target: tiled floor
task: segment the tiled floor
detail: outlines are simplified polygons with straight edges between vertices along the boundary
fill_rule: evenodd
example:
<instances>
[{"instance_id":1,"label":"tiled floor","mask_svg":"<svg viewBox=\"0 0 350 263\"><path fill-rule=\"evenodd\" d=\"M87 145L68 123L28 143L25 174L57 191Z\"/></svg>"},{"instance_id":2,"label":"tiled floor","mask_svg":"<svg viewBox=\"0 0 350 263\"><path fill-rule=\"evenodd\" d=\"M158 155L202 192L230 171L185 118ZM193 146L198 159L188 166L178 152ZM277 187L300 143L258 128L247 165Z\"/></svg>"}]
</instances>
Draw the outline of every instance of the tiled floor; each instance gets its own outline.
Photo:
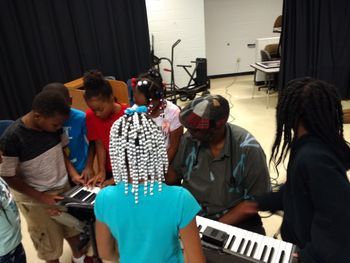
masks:
<instances>
[{"instance_id":1,"label":"tiled floor","mask_svg":"<svg viewBox=\"0 0 350 263\"><path fill-rule=\"evenodd\" d=\"M255 91L254 99L252 99L252 91L253 75L247 76L222 78L212 80L211 91L212 94L219 94L224 96L231 102L231 116L229 121L246 129L254 135L260 143L265 151L267 157L269 157L275 132L275 109L277 98L277 93L270 95L269 108L266 107L266 95L265 91ZM23 243L27 254L28 263L35 263L44 262L37 259L35 251L27 231L25 220L22 220ZM278 230L281 220L280 216L274 215L263 220L268 235L272 235ZM67 244L65 244L64 253L60 260L63 263L71 262L71 253ZM345 135L350 141L350 125L345 125ZM285 173L281 167L279 182L282 182L285 178ZM344 107L350 108L350 102L344 102ZM276 177L275 171L270 171L271 177ZM269 214L261 214L266 217Z\"/></svg>"}]
</instances>

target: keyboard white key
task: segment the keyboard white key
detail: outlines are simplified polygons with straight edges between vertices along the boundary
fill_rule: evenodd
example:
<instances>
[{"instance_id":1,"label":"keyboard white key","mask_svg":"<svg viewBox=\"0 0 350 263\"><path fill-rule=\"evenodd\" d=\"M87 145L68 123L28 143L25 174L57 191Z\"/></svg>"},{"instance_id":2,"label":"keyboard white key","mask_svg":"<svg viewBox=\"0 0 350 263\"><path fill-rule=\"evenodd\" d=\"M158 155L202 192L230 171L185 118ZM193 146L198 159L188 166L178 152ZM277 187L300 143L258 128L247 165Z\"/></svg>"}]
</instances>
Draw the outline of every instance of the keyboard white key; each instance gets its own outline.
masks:
<instances>
[{"instance_id":1,"label":"keyboard white key","mask_svg":"<svg viewBox=\"0 0 350 263\"><path fill-rule=\"evenodd\" d=\"M292 253L294 248L293 249L293 244L287 242L283 242L285 243L285 254L284 258L283 263L287 263L289 262L289 258Z\"/></svg>"},{"instance_id":2,"label":"keyboard white key","mask_svg":"<svg viewBox=\"0 0 350 263\"><path fill-rule=\"evenodd\" d=\"M263 253L265 254L267 249L267 245L269 240L267 237L263 237L259 244L257 251L253 257L254 259L261 260Z\"/></svg>"},{"instance_id":3,"label":"keyboard white key","mask_svg":"<svg viewBox=\"0 0 350 263\"><path fill-rule=\"evenodd\" d=\"M251 245L252 241L251 242L252 234L254 233L247 231L247 233L245 237L245 242L243 246L239 252L237 252L243 255L245 255L249 249Z\"/></svg>"},{"instance_id":4,"label":"keyboard white key","mask_svg":"<svg viewBox=\"0 0 350 263\"><path fill-rule=\"evenodd\" d=\"M259 244L260 244L263 238L263 236L255 233L252 233L252 235L251 239L252 243L247 254L245 254L249 257L253 257L256 252L257 254Z\"/></svg>"},{"instance_id":5,"label":"keyboard white key","mask_svg":"<svg viewBox=\"0 0 350 263\"><path fill-rule=\"evenodd\" d=\"M285 255L287 255L285 252L286 248L286 244L288 243L282 241L280 244L279 251L276 256L275 261L275 263L286 263L288 262L284 259L289 258Z\"/></svg>"},{"instance_id":6,"label":"keyboard white key","mask_svg":"<svg viewBox=\"0 0 350 263\"><path fill-rule=\"evenodd\" d=\"M244 242L244 240L243 240L245 237L247 233L247 231L240 229L236 229L236 240L231 249L231 251L236 252L238 252L238 249L242 246L242 242Z\"/></svg>"}]
</instances>

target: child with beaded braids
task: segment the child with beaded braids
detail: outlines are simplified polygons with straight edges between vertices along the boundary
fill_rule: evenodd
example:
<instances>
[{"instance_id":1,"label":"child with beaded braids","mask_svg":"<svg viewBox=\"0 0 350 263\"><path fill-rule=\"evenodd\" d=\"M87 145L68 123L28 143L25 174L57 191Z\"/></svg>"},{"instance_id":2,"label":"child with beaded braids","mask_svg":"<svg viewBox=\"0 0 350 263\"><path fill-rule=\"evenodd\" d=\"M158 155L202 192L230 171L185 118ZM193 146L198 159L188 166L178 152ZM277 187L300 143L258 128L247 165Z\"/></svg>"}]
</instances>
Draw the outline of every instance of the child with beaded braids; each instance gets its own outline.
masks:
<instances>
[{"instance_id":1,"label":"child with beaded braids","mask_svg":"<svg viewBox=\"0 0 350 263\"><path fill-rule=\"evenodd\" d=\"M173 102L165 100L165 91L161 75L157 70L152 68L146 73L141 75L136 79L132 79L132 84L134 88L134 98L136 106L148 106L148 113L153 120L162 131L165 140L169 162L171 163L177 151L183 131L183 127L180 122L179 117L180 111L179 107L172 103Z\"/></svg>"},{"instance_id":2,"label":"child with beaded braids","mask_svg":"<svg viewBox=\"0 0 350 263\"><path fill-rule=\"evenodd\" d=\"M113 174L116 185L107 187L101 190L97 196L95 203L96 227L96 236L99 254L103 258L108 259L112 257L117 241L121 263L134 263L150 262L157 263L194 262L201 263L205 261L196 224L195 216L199 212L200 207L195 199L186 189L176 186L169 186L164 183L164 175L167 171L168 163L165 144L160 131L149 116L145 114L147 107L143 106L133 109L129 108L125 112L126 114L114 123L110 135L110 152ZM179 233L183 244L184 252L182 253L179 240Z\"/></svg>"}]
</instances>

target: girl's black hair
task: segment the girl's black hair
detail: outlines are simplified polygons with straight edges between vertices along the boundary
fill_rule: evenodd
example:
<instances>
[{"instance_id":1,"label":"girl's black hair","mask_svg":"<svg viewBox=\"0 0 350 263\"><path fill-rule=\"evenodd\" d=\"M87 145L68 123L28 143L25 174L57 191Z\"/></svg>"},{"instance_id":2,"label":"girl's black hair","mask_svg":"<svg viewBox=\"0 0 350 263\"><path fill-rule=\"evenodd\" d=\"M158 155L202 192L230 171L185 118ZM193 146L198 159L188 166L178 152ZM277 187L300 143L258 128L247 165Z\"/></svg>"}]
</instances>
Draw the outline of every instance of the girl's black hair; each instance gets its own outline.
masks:
<instances>
[{"instance_id":1,"label":"girl's black hair","mask_svg":"<svg viewBox=\"0 0 350 263\"><path fill-rule=\"evenodd\" d=\"M350 148L348 142L344 139L343 130L343 115L341 99L335 87L328 83L308 77L296 79L289 82L279 97L276 114L277 125L275 141L272 148L272 152L269 163L273 162L276 168L280 163L284 161L296 138L297 129L299 124L302 124L308 133L318 137L333 150L339 159L347 169L350 167Z\"/></svg>"},{"instance_id":2,"label":"girl's black hair","mask_svg":"<svg viewBox=\"0 0 350 263\"><path fill-rule=\"evenodd\" d=\"M152 68L146 73L140 74L137 79L136 83L136 87L145 97L148 103L151 100L155 100L164 99L165 95L165 91L163 83L163 80L160 74L156 69ZM148 80L147 84L138 85L139 81L142 83L143 80Z\"/></svg>"},{"instance_id":3,"label":"girl's black hair","mask_svg":"<svg viewBox=\"0 0 350 263\"><path fill-rule=\"evenodd\" d=\"M109 99L113 94L112 88L110 84L104 77L101 71L94 69L95 70L90 70L85 73L83 79L85 93L84 95L86 99L90 99L94 97L101 97L104 99Z\"/></svg>"}]
</instances>

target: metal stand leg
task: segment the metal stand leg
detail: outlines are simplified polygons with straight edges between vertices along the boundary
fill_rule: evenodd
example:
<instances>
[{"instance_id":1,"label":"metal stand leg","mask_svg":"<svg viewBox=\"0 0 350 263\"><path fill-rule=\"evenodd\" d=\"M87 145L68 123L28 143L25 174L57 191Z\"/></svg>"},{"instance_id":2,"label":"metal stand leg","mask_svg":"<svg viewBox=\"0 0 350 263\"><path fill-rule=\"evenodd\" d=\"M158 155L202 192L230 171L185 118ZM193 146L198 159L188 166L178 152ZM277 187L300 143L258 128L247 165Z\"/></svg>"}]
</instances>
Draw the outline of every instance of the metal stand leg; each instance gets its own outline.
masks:
<instances>
[{"instance_id":1,"label":"metal stand leg","mask_svg":"<svg viewBox=\"0 0 350 263\"><path fill-rule=\"evenodd\" d=\"M272 87L273 78L274 77L270 75L272 74L268 74L267 77L268 78L267 85L266 98L267 96L266 101L266 107L268 110L269 106L270 92L270 91Z\"/></svg>"},{"instance_id":2,"label":"metal stand leg","mask_svg":"<svg viewBox=\"0 0 350 263\"><path fill-rule=\"evenodd\" d=\"M254 99L255 88L256 78L257 71L255 68L254 78L252 88L252 99Z\"/></svg>"}]
</instances>

